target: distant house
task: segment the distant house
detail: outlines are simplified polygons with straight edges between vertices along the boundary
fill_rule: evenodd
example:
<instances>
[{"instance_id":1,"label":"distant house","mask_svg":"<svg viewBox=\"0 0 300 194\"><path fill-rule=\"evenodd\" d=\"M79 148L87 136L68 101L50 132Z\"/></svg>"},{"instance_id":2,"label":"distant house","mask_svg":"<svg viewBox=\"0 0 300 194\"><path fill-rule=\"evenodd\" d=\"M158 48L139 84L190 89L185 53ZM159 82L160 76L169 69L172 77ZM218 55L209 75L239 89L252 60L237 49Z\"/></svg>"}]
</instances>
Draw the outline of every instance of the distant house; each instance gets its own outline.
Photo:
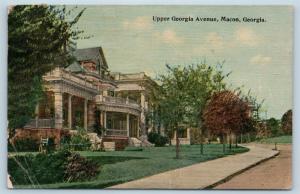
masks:
<instances>
[{"instance_id":1,"label":"distant house","mask_svg":"<svg viewBox=\"0 0 300 194\"><path fill-rule=\"evenodd\" d=\"M36 117L31 120L24 128L27 130L36 131L42 136L52 134L51 131L70 130L74 130L76 126L82 127L91 133L96 123L100 123L101 127L107 129L104 136L112 141L120 139L125 139L145 137L147 129L152 127L150 122L146 122L146 114L152 109L151 105L149 91L157 84L143 72L130 74L116 73L110 73L103 51L101 47L95 47L93 48L78 49L73 53L77 61L65 68L57 68L48 73L44 76L46 95L39 103L36 108ZM59 134L55 142L58 142Z\"/></svg>"}]
</instances>

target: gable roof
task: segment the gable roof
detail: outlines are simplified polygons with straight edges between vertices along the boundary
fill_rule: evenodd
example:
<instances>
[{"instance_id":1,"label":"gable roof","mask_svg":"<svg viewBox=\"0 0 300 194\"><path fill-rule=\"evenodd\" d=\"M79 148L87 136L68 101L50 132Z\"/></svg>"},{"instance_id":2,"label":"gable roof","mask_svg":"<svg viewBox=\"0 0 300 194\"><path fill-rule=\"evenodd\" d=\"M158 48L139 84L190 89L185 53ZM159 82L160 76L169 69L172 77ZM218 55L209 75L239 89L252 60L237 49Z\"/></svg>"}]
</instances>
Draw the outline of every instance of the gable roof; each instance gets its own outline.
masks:
<instances>
[{"instance_id":1,"label":"gable roof","mask_svg":"<svg viewBox=\"0 0 300 194\"><path fill-rule=\"evenodd\" d=\"M77 73L81 72L85 72L85 69L80 65L78 61L75 61L67 67L65 69L69 71Z\"/></svg>"},{"instance_id":2,"label":"gable roof","mask_svg":"<svg viewBox=\"0 0 300 194\"><path fill-rule=\"evenodd\" d=\"M90 48L76 49L73 53L74 56L76 57L77 61L93 61L96 65L98 68L101 64L102 68L104 66L107 70L108 66L102 49L102 47L94 47Z\"/></svg>"}]
</instances>

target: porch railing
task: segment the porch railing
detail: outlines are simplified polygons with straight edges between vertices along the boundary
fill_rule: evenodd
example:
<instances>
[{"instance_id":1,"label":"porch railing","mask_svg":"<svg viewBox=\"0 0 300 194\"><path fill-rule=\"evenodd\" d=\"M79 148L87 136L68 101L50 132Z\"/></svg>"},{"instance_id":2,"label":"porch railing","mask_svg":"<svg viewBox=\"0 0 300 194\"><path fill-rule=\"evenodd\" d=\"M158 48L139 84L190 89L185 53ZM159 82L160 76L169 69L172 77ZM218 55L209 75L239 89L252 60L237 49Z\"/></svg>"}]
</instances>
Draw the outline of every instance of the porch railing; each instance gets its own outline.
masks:
<instances>
[{"instance_id":1,"label":"porch railing","mask_svg":"<svg viewBox=\"0 0 300 194\"><path fill-rule=\"evenodd\" d=\"M113 129L107 129L106 131L106 135L111 136L127 136L127 130Z\"/></svg>"},{"instance_id":2,"label":"porch railing","mask_svg":"<svg viewBox=\"0 0 300 194\"><path fill-rule=\"evenodd\" d=\"M54 128L55 124L55 123L54 119L32 119L23 127L26 128Z\"/></svg>"},{"instance_id":3,"label":"porch railing","mask_svg":"<svg viewBox=\"0 0 300 194\"><path fill-rule=\"evenodd\" d=\"M136 108L140 108L140 104L139 104L133 100L119 97L105 96L98 95L96 101L99 102L109 103L111 104L124 105L131 106Z\"/></svg>"},{"instance_id":4,"label":"porch railing","mask_svg":"<svg viewBox=\"0 0 300 194\"><path fill-rule=\"evenodd\" d=\"M55 68L54 70L48 73L44 76L45 79L49 81L53 80L62 79L68 80L85 87L95 90L97 90L97 86L93 84L93 83L82 78L67 71L63 69L59 68Z\"/></svg>"}]
</instances>

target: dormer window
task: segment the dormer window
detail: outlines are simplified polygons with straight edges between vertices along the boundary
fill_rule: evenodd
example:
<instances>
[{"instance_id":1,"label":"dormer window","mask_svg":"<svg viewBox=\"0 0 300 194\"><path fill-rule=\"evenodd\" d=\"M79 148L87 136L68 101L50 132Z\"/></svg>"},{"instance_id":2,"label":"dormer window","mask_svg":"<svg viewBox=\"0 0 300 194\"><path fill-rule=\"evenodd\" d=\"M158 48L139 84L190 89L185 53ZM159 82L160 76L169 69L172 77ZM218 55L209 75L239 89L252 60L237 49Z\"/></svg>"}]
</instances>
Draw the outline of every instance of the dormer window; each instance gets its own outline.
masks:
<instances>
[{"instance_id":1,"label":"dormer window","mask_svg":"<svg viewBox=\"0 0 300 194\"><path fill-rule=\"evenodd\" d=\"M80 62L83 68L88 71L93 72L97 72L97 68L95 63L92 61L82 61Z\"/></svg>"}]
</instances>

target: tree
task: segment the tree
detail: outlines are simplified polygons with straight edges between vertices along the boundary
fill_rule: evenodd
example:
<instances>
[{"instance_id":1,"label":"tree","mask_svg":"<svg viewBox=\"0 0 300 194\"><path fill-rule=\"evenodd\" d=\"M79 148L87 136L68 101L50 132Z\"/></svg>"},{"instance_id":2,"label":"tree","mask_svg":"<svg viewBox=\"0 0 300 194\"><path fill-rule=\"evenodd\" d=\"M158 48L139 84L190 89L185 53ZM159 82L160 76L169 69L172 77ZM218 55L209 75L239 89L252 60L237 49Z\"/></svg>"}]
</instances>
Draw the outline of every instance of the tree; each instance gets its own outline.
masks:
<instances>
[{"instance_id":1,"label":"tree","mask_svg":"<svg viewBox=\"0 0 300 194\"><path fill-rule=\"evenodd\" d=\"M156 90L153 96L156 112L159 112L159 121L163 123L164 127L169 130L174 131L178 134L181 129L189 127L193 127L202 128L201 115L206 102L214 91L221 89L225 87L223 80L226 76L222 76L222 71L213 69L213 68L205 64L201 64L197 65L191 65L183 67L178 66L176 67L171 67L166 65L168 71L166 75L160 75L159 80L161 84ZM176 158L179 158L179 139L177 134L176 139ZM201 153L204 151L201 148Z\"/></svg>"},{"instance_id":2,"label":"tree","mask_svg":"<svg viewBox=\"0 0 300 194\"><path fill-rule=\"evenodd\" d=\"M243 128L251 122L251 110L249 106L248 102L242 100L238 95L231 91L225 90L223 91L214 93L211 98L206 105L203 114L204 124L213 134L222 136L223 148L224 153L225 151L225 134L239 133Z\"/></svg>"},{"instance_id":3,"label":"tree","mask_svg":"<svg viewBox=\"0 0 300 194\"><path fill-rule=\"evenodd\" d=\"M14 131L14 129L23 127L34 114L35 106L42 96L43 90L42 84L43 84L42 76L56 67L67 65L74 60L69 51L74 43L73 41L78 38L82 31L76 30L72 30L73 25L77 23L84 10L80 11L74 18L68 21L64 18L70 14L65 8L59 9L53 6L41 5L19 5L11 8L8 17L8 116L10 133Z\"/></svg>"},{"instance_id":4,"label":"tree","mask_svg":"<svg viewBox=\"0 0 300 194\"><path fill-rule=\"evenodd\" d=\"M292 111L291 109L289 110L285 113L283 115L281 119L281 128L284 133L287 134L291 135L292 133Z\"/></svg>"},{"instance_id":5,"label":"tree","mask_svg":"<svg viewBox=\"0 0 300 194\"><path fill-rule=\"evenodd\" d=\"M280 135L280 129L279 122L278 120L274 118L271 118L267 120L266 123L267 129L271 132L272 136L276 136Z\"/></svg>"}]
</instances>

